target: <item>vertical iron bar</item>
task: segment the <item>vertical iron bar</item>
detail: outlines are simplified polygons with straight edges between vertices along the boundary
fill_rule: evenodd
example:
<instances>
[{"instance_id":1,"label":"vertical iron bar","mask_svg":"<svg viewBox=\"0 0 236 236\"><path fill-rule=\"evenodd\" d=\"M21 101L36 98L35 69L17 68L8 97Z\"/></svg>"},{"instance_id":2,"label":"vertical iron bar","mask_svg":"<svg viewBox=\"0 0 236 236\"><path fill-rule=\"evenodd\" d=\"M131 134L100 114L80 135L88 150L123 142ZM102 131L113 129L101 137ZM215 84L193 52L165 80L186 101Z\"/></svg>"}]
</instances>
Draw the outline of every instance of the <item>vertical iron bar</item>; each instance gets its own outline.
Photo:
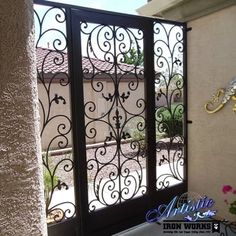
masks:
<instances>
[{"instance_id":1,"label":"vertical iron bar","mask_svg":"<svg viewBox=\"0 0 236 236\"><path fill-rule=\"evenodd\" d=\"M187 82L187 31L188 31L187 27L187 23L184 23L183 26L183 49L184 50L183 55L183 67L184 85L184 109L185 107L184 118L183 132L184 138L184 157L185 161L184 170L184 186L186 190L187 193L188 189L188 123L187 125L188 117L188 105Z\"/></svg>"},{"instance_id":2,"label":"vertical iron bar","mask_svg":"<svg viewBox=\"0 0 236 236\"><path fill-rule=\"evenodd\" d=\"M120 156L121 148L121 140L120 131L119 118L120 117L116 116L116 133L117 131L116 137L117 147L118 153L117 151L118 166L118 170L119 194L119 203L121 203L121 182L121 160L120 162L121 154ZM114 66L115 79L114 83L115 87L115 94L116 106L116 110L117 110L119 105L118 101L119 97L119 88L117 72L117 67L118 63L117 60L116 43L116 32L115 25L113 25L113 29L114 45Z\"/></svg>"},{"instance_id":3,"label":"vertical iron bar","mask_svg":"<svg viewBox=\"0 0 236 236\"><path fill-rule=\"evenodd\" d=\"M88 189L87 184L87 176L86 153L86 149L84 112L84 101L83 84L82 61L81 40L80 27L80 23L73 14L73 10L69 9L68 12L67 28L68 40L68 61L70 70L71 80L70 86L71 96L72 122L73 141L74 163L74 171L75 191L77 211L77 217L79 226L77 230L78 235L86 235L87 216L88 212L87 210L88 206L88 195L86 194Z\"/></svg>"},{"instance_id":4,"label":"vertical iron bar","mask_svg":"<svg viewBox=\"0 0 236 236\"><path fill-rule=\"evenodd\" d=\"M148 21L145 28L144 45L144 77L146 81L145 84L145 97L147 106L146 107L146 112L147 138L146 140L148 149L147 154L147 165L146 169L147 173L147 192L150 198L150 207L154 202L154 196L156 189L156 151L155 118L155 83L154 60L154 55L153 57L154 50L153 48L154 44L153 21Z\"/></svg>"},{"instance_id":5,"label":"vertical iron bar","mask_svg":"<svg viewBox=\"0 0 236 236\"><path fill-rule=\"evenodd\" d=\"M78 224L76 224L76 234L78 234L79 228L78 228L81 221L78 207L79 203L79 197L76 190L76 186L78 186L78 178L76 178L78 175L79 169L78 171L78 166L77 161L78 163L77 154L77 150L75 146L77 138L73 128L77 127L74 125L76 118L74 114L75 114L73 110L74 109L72 105L74 100L74 94L72 90L75 78L74 79L73 67L72 46L72 39L71 18L71 11L70 7L65 9L66 13L66 25L67 43L67 47L68 73L70 81L70 100L71 110L72 130L72 147L74 167L73 173L74 177L74 191L75 197L76 213L76 217L78 221Z\"/></svg>"}]
</instances>

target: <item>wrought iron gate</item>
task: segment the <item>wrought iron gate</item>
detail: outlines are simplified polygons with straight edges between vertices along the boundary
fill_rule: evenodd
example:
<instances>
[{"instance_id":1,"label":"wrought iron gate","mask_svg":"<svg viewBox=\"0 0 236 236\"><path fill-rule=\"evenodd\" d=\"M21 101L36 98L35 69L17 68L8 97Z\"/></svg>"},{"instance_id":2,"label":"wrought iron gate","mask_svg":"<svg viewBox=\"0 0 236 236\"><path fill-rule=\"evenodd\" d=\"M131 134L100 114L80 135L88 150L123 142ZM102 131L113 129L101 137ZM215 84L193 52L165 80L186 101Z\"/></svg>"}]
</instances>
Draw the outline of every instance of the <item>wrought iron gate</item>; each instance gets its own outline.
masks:
<instances>
[{"instance_id":1,"label":"wrought iron gate","mask_svg":"<svg viewBox=\"0 0 236 236\"><path fill-rule=\"evenodd\" d=\"M51 69L51 74L59 74L55 70L55 66L62 66L58 70L65 74L71 89L72 126L73 136L73 160L69 160L71 164L69 170L74 169L74 185L76 200L76 219L73 214L66 218L67 210L62 209L60 221L60 231L68 222L68 218L72 218L69 228L78 226L79 235L109 235L145 221L145 213L151 208L168 201L175 195L179 195L187 191L186 158L186 43L186 24L150 18L105 12L67 5L47 2L42 4L52 7L45 12L57 9L61 10L62 16L55 12L55 19L66 24L66 33L62 32L65 43L64 47L58 48L63 44L61 40L55 39L51 48L39 50L46 50L45 55L38 67L38 75L48 94L49 110L53 102L66 101L63 95L58 93L50 100L50 86L46 86L45 71L46 58L50 55L55 65ZM55 189L68 184L59 182L54 184L55 171L51 171L49 167L49 143L46 149L46 160L44 164L49 172L52 184L51 199ZM37 15L41 31L39 38L49 31L43 31L42 22L46 19ZM68 60L69 74L60 71L65 60ZM43 119L42 133L49 123ZM70 144L67 138L66 145L58 145L59 149L63 149ZM60 64L56 54L60 54L63 58ZM58 132L64 138L69 132L65 133ZM43 112L45 118L45 107L41 101ZM51 80L55 80L56 75L52 75ZM41 4L41 0L34 3Z\"/></svg>"}]
</instances>

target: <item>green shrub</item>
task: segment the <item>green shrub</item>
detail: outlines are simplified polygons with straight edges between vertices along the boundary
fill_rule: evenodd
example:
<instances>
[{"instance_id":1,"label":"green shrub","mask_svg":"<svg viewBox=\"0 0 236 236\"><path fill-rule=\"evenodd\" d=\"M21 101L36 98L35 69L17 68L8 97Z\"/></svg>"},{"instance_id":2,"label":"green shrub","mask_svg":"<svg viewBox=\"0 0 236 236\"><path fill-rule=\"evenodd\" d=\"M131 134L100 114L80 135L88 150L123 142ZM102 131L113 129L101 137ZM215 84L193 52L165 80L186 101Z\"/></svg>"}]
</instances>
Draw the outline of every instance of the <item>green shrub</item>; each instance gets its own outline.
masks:
<instances>
[{"instance_id":1,"label":"green shrub","mask_svg":"<svg viewBox=\"0 0 236 236\"><path fill-rule=\"evenodd\" d=\"M175 103L171 105L171 110L166 107L162 107L157 110L156 115L156 141L157 141L161 138L171 137L178 136L183 136L183 113L182 109L183 109L182 103ZM138 130L137 125L139 123L140 123L139 127L145 128L144 127L144 121L141 119L135 119L130 127L129 133L134 141L138 141L140 146L140 150L142 154L146 154L146 147L145 134L146 130Z\"/></svg>"},{"instance_id":2,"label":"green shrub","mask_svg":"<svg viewBox=\"0 0 236 236\"><path fill-rule=\"evenodd\" d=\"M137 141L139 143L140 147L140 153L141 155L145 155L146 151L145 133L145 129L144 131L140 131L137 129L136 129L132 131L132 137L133 141ZM143 125L144 127L144 122Z\"/></svg>"},{"instance_id":3,"label":"green shrub","mask_svg":"<svg viewBox=\"0 0 236 236\"><path fill-rule=\"evenodd\" d=\"M58 183L58 177L56 175L52 176L51 171L50 173L48 169L44 167L43 175L44 181L44 194L46 206L48 209L48 207L50 203L50 197L52 192L54 188Z\"/></svg>"},{"instance_id":4,"label":"green shrub","mask_svg":"<svg viewBox=\"0 0 236 236\"><path fill-rule=\"evenodd\" d=\"M181 104L177 103L171 105L171 110L165 107L161 107L156 113L156 117L157 121L156 124L157 129L156 132L156 136L165 137L172 137L177 136L175 135L182 136L183 134L183 117L182 110L183 108Z\"/></svg>"},{"instance_id":5,"label":"green shrub","mask_svg":"<svg viewBox=\"0 0 236 236\"><path fill-rule=\"evenodd\" d=\"M161 136L168 137L181 136L183 135L183 127L182 116L178 115L177 117L176 115L174 119L169 116L165 116L161 122L160 130L163 131L163 135Z\"/></svg>"}]
</instances>

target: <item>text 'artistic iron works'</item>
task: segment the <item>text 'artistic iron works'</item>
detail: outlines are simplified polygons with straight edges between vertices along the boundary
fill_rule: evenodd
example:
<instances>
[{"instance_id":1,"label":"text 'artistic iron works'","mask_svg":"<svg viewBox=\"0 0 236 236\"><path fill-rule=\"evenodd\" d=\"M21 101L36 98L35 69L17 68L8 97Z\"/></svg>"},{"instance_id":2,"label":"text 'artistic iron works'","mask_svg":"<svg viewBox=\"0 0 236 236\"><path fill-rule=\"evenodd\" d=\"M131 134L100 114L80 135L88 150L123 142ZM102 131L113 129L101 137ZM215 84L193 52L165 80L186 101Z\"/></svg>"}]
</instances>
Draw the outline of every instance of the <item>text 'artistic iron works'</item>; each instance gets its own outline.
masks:
<instances>
[{"instance_id":1,"label":"text 'artistic iron works'","mask_svg":"<svg viewBox=\"0 0 236 236\"><path fill-rule=\"evenodd\" d=\"M215 203L213 199L209 198L206 196L202 197L196 201L191 199L188 200L180 206L179 207L175 207L178 201L178 196L176 196L168 203L170 204L162 204L157 207L157 208L149 210L146 215L146 221L150 223L157 222L159 222L168 218L173 217L180 214L181 215L185 215L184 218L185 221L195 221L212 217L216 214L216 210L212 210L208 209L211 208L214 204Z\"/></svg>"}]
</instances>

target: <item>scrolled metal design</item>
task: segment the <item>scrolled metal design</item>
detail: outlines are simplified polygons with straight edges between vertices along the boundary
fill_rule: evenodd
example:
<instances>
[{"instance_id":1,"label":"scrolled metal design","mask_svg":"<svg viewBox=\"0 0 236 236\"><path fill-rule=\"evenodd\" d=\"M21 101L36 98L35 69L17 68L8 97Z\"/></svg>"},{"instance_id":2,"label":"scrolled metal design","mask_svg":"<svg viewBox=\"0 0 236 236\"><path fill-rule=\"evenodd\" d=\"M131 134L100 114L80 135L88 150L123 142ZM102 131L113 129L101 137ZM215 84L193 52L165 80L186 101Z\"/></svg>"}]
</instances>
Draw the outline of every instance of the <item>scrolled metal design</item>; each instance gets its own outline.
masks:
<instances>
[{"instance_id":1,"label":"scrolled metal design","mask_svg":"<svg viewBox=\"0 0 236 236\"><path fill-rule=\"evenodd\" d=\"M183 66L183 27L181 26L166 24L155 22L154 25L154 55L155 71L156 109L156 137L157 141L156 146L156 155L158 167L157 168L157 172L156 189L159 190L170 187L173 180L181 182L184 178L182 171L184 164L184 151L183 120L185 109L183 103L183 91L184 87ZM165 163L168 167L163 174L160 169L163 168Z\"/></svg>"},{"instance_id":2,"label":"scrolled metal design","mask_svg":"<svg viewBox=\"0 0 236 236\"><path fill-rule=\"evenodd\" d=\"M67 60L67 38L65 33L66 14L65 9L54 7L42 7L38 8L35 4L34 16L35 14L36 36L36 40L37 70L39 97L41 129L41 137L43 148L43 157L44 175L45 187L46 211L48 222L58 222L75 216L75 206L73 202L66 201L57 203L53 203L53 198L56 192L56 191L69 188L68 182L62 181L63 177L58 175L59 172L69 173L73 171L74 164L72 158L65 157L61 154L55 155L51 155L51 149L63 149L69 147L72 126L70 116L65 112L60 111L60 107L64 107L69 105L68 97L64 97L64 94L59 94L62 87L65 94L67 89L69 89L70 80L68 75Z\"/></svg>"},{"instance_id":3,"label":"scrolled metal design","mask_svg":"<svg viewBox=\"0 0 236 236\"><path fill-rule=\"evenodd\" d=\"M67 39L66 35L63 31L63 28L65 31L66 14L64 9L63 8L53 7L44 7L44 12L42 13L38 8L38 11L35 4L34 16L35 14L36 36L36 44L38 48L43 40L43 45L46 41L46 43L50 43L54 50L60 51L64 51L67 47ZM60 29L53 26L52 27L53 23L56 23L56 25L60 25ZM54 22L52 22L52 19L54 19ZM49 22L50 19L50 24ZM43 39L46 38L45 40Z\"/></svg>"},{"instance_id":4,"label":"scrolled metal design","mask_svg":"<svg viewBox=\"0 0 236 236\"><path fill-rule=\"evenodd\" d=\"M85 97L85 131L87 142L94 143L100 142L99 146L91 150L87 150L87 165L89 196L89 209L91 212L103 207L112 206L146 193L146 187L143 170L145 163L145 156L141 149L145 141L140 139L134 139L133 130L139 133L145 133L145 115L146 103L144 97L139 94L139 90L143 85L144 81L143 76L143 69L136 64L128 65L125 62L125 57L133 47L137 53L137 58L141 57L143 40L143 34L141 30L132 29L118 26L110 25L93 24L86 22L81 22L82 48L89 62L87 66L82 66L83 73ZM132 102L135 109L129 108ZM135 94L139 96L134 98ZM95 100L90 98L94 96ZM101 107L104 111L100 111Z\"/></svg>"}]
</instances>

